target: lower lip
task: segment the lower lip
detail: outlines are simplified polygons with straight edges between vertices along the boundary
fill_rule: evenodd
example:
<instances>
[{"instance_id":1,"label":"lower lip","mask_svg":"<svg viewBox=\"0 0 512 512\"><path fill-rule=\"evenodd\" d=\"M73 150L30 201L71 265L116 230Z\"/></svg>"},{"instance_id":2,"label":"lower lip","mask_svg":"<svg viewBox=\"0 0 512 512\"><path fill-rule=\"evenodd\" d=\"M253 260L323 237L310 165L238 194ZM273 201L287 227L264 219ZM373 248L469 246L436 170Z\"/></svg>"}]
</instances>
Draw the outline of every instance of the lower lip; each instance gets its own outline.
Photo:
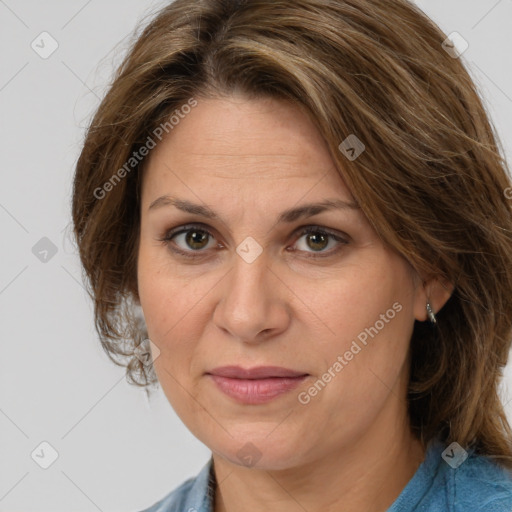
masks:
<instances>
[{"instance_id":1,"label":"lower lip","mask_svg":"<svg viewBox=\"0 0 512 512\"><path fill-rule=\"evenodd\" d=\"M229 396L244 404L259 404L266 403L281 395L294 389L302 382L306 379L307 375L296 377L277 377L258 379L240 379L223 377L216 375L210 375L220 390Z\"/></svg>"}]
</instances>

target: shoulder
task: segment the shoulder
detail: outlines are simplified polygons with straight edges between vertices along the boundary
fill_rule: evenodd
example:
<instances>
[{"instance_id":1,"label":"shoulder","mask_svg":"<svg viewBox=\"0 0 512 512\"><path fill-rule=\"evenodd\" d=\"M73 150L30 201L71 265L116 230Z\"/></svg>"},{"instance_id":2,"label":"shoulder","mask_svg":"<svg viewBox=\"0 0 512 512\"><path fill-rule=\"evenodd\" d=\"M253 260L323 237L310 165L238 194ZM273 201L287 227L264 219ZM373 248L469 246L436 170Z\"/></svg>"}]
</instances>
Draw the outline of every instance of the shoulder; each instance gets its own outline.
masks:
<instances>
[{"instance_id":1,"label":"shoulder","mask_svg":"<svg viewBox=\"0 0 512 512\"><path fill-rule=\"evenodd\" d=\"M465 462L457 469L447 468L454 506L457 512L469 511L480 512L512 512L512 472L491 459L481 455L471 454Z\"/></svg>"},{"instance_id":2,"label":"shoulder","mask_svg":"<svg viewBox=\"0 0 512 512\"><path fill-rule=\"evenodd\" d=\"M211 502L214 486L212 489L212 479L213 475L212 466L212 459L210 459L203 467L197 476L189 478L180 485L150 507L139 512L211 512Z\"/></svg>"},{"instance_id":3,"label":"shoulder","mask_svg":"<svg viewBox=\"0 0 512 512\"><path fill-rule=\"evenodd\" d=\"M447 446L436 438L429 443L423 462L388 512L512 512L512 472L505 469L492 459L478 454L473 450L466 452L458 445L454 443Z\"/></svg>"},{"instance_id":4,"label":"shoulder","mask_svg":"<svg viewBox=\"0 0 512 512\"><path fill-rule=\"evenodd\" d=\"M183 503L190 493L190 490L195 480L195 477L187 480L150 507L139 512L171 512L180 510L180 511L184 510Z\"/></svg>"}]
</instances>

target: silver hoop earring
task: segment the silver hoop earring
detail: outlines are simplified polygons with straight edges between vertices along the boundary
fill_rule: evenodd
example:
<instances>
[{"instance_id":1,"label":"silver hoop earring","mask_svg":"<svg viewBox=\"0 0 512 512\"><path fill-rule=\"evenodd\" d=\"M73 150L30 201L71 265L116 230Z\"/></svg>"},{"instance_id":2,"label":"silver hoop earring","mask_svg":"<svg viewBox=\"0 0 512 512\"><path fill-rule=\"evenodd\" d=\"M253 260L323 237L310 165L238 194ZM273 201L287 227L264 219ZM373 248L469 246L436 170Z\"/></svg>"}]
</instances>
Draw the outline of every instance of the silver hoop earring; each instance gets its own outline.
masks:
<instances>
[{"instance_id":1,"label":"silver hoop earring","mask_svg":"<svg viewBox=\"0 0 512 512\"><path fill-rule=\"evenodd\" d=\"M432 324L436 324L437 322L436 317L429 302L427 300L426 306L428 317Z\"/></svg>"}]
</instances>

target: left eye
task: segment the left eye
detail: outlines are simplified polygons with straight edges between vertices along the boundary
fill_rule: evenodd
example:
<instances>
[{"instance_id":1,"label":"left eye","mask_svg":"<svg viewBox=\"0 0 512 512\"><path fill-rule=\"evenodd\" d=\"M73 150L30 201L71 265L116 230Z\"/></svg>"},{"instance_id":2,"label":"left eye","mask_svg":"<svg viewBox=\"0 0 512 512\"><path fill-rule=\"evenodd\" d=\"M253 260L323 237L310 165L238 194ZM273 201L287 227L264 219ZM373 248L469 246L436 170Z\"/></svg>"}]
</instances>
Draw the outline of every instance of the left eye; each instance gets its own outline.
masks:
<instances>
[{"instance_id":1,"label":"left eye","mask_svg":"<svg viewBox=\"0 0 512 512\"><path fill-rule=\"evenodd\" d=\"M308 248L313 249L313 252L331 253L337 251L323 251L329 244L329 240L333 240L336 242L331 245L342 244L346 244L349 242L341 237L319 228L309 227L302 231L299 240L303 237L306 245Z\"/></svg>"},{"instance_id":2,"label":"left eye","mask_svg":"<svg viewBox=\"0 0 512 512\"><path fill-rule=\"evenodd\" d=\"M209 238L215 240L214 236L209 230L197 225L188 225L168 232L158 240L169 246L170 250L176 253L190 258L199 257L209 248L208 245ZM301 251L308 253L307 247L312 250L312 254L306 257L322 257L331 255L342 248L326 251L324 249L329 246L329 241L334 240L337 245L342 246L349 243L347 239L318 227L314 226L309 226L300 230L296 245L304 236L304 240L306 249L298 249ZM176 242L182 237L183 246ZM215 246L214 242L210 247ZM176 246L174 248L171 242ZM296 248L291 250L295 252Z\"/></svg>"}]
</instances>

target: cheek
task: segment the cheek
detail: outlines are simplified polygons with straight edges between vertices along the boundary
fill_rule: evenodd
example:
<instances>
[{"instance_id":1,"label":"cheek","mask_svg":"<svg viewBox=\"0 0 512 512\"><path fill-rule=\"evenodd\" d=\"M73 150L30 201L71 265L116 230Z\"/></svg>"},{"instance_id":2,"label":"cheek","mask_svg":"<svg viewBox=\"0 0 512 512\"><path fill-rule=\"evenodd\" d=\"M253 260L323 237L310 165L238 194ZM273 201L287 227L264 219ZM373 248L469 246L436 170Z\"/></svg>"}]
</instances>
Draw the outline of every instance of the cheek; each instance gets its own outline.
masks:
<instances>
[{"instance_id":1,"label":"cheek","mask_svg":"<svg viewBox=\"0 0 512 512\"><path fill-rule=\"evenodd\" d=\"M138 286L140 302L144 315L149 337L160 349L160 357L155 363L155 371L166 356L169 348L166 340L172 336L172 327L184 313L185 306L182 301L176 300L178 285L176 281L170 279L162 264L161 258L156 258L161 249L142 244L139 251L138 262Z\"/></svg>"},{"instance_id":2,"label":"cheek","mask_svg":"<svg viewBox=\"0 0 512 512\"><path fill-rule=\"evenodd\" d=\"M138 281L140 302L146 322L149 338L156 344L160 351L159 356L154 365L159 380L166 377L163 367L174 376L186 375L193 362L196 347L196 342L201 336L202 322L206 313L202 307L201 299L204 297L209 286L203 286L203 278L189 279L176 269L169 267L169 260L165 258L160 248L142 247L139 253L138 270Z\"/></svg>"},{"instance_id":3,"label":"cheek","mask_svg":"<svg viewBox=\"0 0 512 512\"><path fill-rule=\"evenodd\" d=\"M168 322L173 310L170 306L169 301L169 297L172 292L166 285L163 279L159 279L159 274L151 271L149 268L140 267L138 281L140 301L145 317L149 335L154 337L155 343L160 336L157 336L160 332L164 324Z\"/></svg>"},{"instance_id":4,"label":"cheek","mask_svg":"<svg viewBox=\"0 0 512 512\"><path fill-rule=\"evenodd\" d=\"M184 315L187 305L183 300L183 285L176 270L170 268L170 258L166 257L166 251L149 238L149 234L142 234L138 258L138 272L137 276L140 300L150 335L152 329L157 335L167 324L167 330L171 327L177 318Z\"/></svg>"},{"instance_id":5,"label":"cheek","mask_svg":"<svg viewBox=\"0 0 512 512\"><path fill-rule=\"evenodd\" d=\"M150 257L149 251L140 250L138 279L140 301L145 317L149 338L159 347L159 354L153 363L155 372L162 390L174 410L193 434L199 437L204 436L199 427L204 413L194 398L198 393L193 366L198 356L196 340L200 338L199 324L190 320L197 311L193 309L198 300L192 290L179 275L166 269L159 254Z\"/></svg>"},{"instance_id":6,"label":"cheek","mask_svg":"<svg viewBox=\"0 0 512 512\"><path fill-rule=\"evenodd\" d=\"M338 360L338 355L343 358L343 369L337 372L346 376L338 381L339 385L352 387L354 383L358 385L376 379L370 370L383 377L392 380L400 370L406 357L414 322L412 302L412 280L405 265L398 259L382 258L379 265L354 266L342 279L333 282L325 293L322 306L319 295L316 310L321 311L321 317L328 329L321 329L329 335L316 336L318 350L327 369L332 367ZM346 378L348 382L341 383Z\"/></svg>"},{"instance_id":7,"label":"cheek","mask_svg":"<svg viewBox=\"0 0 512 512\"><path fill-rule=\"evenodd\" d=\"M314 310L319 312L319 316L330 329L331 338L346 340L356 337L359 333L372 326L390 309L389 316L393 317L389 323L385 323L386 329L399 323L398 318L405 316L403 312L408 303L406 299L408 292L406 288L410 285L401 272L396 271L384 261L379 265L357 265L344 269L343 276L338 279L333 279L327 288L321 290L311 302ZM393 309L394 302L401 304ZM401 313L395 311L401 307Z\"/></svg>"},{"instance_id":8,"label":"cheek","mask_svg":"<svg viewBox=\"0 0 512 512\"><path fill-rule=\"evenodd\" d=\"M161 387L169 402L177 412L182 410L187 402L187 397L180 392L180 384L188 387L186 380L193 355L190 344L183 341L190 338L185 330L188 325L181 319L186 318L187 305L182 301L177 299L177 284L171 280L162 272L147 262L142 255L140 259L138 280L140 301L146 323L148 335L152 342L158 347L159 353L157 358L153 360L154 369Z\"/></svg>"}]
</instances>

